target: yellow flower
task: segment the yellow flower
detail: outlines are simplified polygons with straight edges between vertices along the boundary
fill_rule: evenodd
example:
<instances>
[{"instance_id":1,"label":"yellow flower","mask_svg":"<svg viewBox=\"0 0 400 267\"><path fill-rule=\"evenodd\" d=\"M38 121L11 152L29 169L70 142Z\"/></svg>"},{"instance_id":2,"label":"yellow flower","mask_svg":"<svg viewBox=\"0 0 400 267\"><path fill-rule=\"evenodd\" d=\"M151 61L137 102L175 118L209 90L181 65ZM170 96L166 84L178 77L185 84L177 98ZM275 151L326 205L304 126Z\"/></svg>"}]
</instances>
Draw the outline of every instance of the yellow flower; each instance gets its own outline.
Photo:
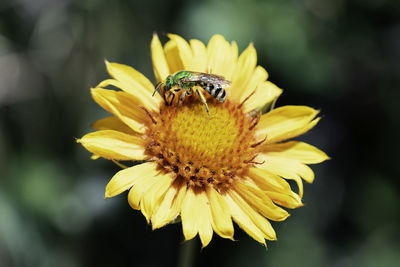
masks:
<instances>
[{"instance_id":1,"label":"yellow flower","mask_svg":"<svg viewBox=\"0 0 400 267\"><path fill-rule=\"evenodd\" d=\"M314 173L306 164L319 163L329 158L325 153L310 145L297 141L282 141L304 134L319 122L318 111L306 106L283 106L262 115L260 109L273 102L283 91L267 80L268 74L264 68L257 65L256 51L251 43L239 57L236 42L229 43L220 35L214 35L206 46L198 40L186 41L178 35L169 34L170 39L163 47L156 34L151 43L151 51L154 70L157 81L164 81L167 76L180 70L208 72L222 76L233 83L227 91L227 101L220 103L204 92L210 110L211 118L206 113L203 105L195 95L187 96L182 103L165 104L163 99L158 93L152 97L155 87L144 75L129 66L106 62L107 69L112 78L103 81L91 91L93 99L112 115L96 122L92 127L98 131L87 134L78 141L97 158L101 157L116 161L143 161L143 163L124 169L115 174L106 187L105 197L109 198L129 190L128 201L133 209L141 210L153 229L163 227L180 216L185 240L193 239L198 233L204 248L211 241L213 232L224 238L233 239L234 229L232 220L254 239L265 245L265 239L276 240L276 234L269 221L284 221L290 215L282 207L293 209L302 206L303 180L310 183L314 180ZM287 179L294 180L298 186L298 193L292 191ZM118 87L121 91L103 89L109 86Z\"/></svg>"}]
</instances>

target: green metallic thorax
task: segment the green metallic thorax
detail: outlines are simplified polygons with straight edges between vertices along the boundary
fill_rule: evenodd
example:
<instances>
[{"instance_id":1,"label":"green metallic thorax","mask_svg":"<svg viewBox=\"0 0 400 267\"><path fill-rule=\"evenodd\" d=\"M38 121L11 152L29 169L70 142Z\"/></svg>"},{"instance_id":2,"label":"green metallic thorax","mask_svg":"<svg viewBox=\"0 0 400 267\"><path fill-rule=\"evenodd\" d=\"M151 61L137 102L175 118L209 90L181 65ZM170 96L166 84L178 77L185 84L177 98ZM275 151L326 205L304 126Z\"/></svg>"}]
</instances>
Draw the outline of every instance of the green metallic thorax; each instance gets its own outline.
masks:
<instances>
[{"instance_id":1,"label":"green metallic thorax","mask_svg":"<svg viewBox=\"0 0 400 267\"><path fill-rule=\"evenodd\" d=\"M192 88L195 84L195 82L182 82L182 79L185 78L189 78L193 76L194 75L190 72L186 71L180 71L173 75L171 75L171 78L167 79L166 85L169 87L173 87L176 86L182 89L187 89Z\"/></svg>"}]
</instances>

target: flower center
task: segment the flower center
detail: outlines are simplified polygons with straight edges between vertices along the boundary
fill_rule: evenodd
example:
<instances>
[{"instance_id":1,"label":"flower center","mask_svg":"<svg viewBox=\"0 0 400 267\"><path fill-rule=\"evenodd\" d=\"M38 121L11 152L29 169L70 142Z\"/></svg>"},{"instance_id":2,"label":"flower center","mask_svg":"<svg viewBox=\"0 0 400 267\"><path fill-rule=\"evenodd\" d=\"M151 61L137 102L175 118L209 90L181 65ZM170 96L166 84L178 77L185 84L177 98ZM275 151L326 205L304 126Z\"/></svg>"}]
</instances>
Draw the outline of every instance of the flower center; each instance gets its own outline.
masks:
<instances>
[{"instance_id":1,"label":"flower center","mask_svg":"<svg viewBox=\"0 0 400 267\"><path fill-rule=\"evenodd\" d=\"M161 106L159 113L151 113L148 125L146 144L146 153L159 163L159 168L185 179L189 186L200 187L210 185L220 191L228 189L235 178L246 174L248 168L257 163L253 161L259 151L258 145L262 143L255 140L255 127L260 116L252 116L245 114L241 105L233 103L228 100L224 103L220 103L214 100L207 100L211 117L208 116L202 103L197 98L191 98L182 105Z\"/></svg>"}]
</instances>

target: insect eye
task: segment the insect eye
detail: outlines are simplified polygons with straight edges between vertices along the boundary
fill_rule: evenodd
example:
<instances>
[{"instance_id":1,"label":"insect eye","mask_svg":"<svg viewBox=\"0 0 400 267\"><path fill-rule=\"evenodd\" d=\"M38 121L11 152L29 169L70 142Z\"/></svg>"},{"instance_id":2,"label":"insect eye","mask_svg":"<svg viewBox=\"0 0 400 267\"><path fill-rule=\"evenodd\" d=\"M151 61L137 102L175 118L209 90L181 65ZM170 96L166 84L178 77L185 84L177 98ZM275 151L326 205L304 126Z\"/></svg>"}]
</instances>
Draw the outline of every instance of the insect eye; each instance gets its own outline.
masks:
<instances>
[{"instance_id":1,"label":"insect eye","mask_svg":"<svg viewBox=\"0 0 400 267\"><path fill-rule=\"evenodd\" d=\"M168 76L165 83L166 87L169 87L167 88L171 89L173 84L173 80L171 76Z\"/></svg>"}]
</instances>

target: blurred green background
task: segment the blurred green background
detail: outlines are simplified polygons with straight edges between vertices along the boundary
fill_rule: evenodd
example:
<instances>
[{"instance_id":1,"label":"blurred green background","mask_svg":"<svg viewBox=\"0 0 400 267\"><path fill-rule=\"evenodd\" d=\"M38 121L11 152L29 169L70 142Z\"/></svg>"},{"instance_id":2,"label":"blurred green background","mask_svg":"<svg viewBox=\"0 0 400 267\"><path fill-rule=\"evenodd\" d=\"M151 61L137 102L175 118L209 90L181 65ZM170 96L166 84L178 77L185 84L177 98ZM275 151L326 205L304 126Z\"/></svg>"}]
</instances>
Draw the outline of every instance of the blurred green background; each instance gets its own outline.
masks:
<instances>
[{"instance_id":1,"label":"blurred green background","mask_svg":"<svg viewBox=\"0 0 400 267\"><path fill-rule=\"evenodd\" d=\"M305 186L305 207L291 211L292 216L282 223L273 223L278 235L278 241L268 243L268 251L236 227L236 243L216 236L208 247L200 251L200 241L196 240L195 266L331 266L400 266L400 197L399 192L400 158L398 137L400 128L400 5L398 0L262 0L167 1L157 0L135 1L87 0L0 0L0 266L59 266L63 267L94 266L176 266L179 259L182 235L180 225L171 225L153 232L140 212L131 210L124 195L104 201L105 184L119 168L107 160L90 161L88 152L74 140L90 131L89 125L106 114L90 97L89 88L107 78L103 58L133 66L154 81L149 46L154 30L164 42L166 32L177 33L188 39L197 38L206 43L214 33L221 33L229 40L236 40L241 51L253 40L258 53L259 63L269 71L271 80L285 90L277 105L304 104L320 109L323 119L317 127L301 138L327 152L333 160L312 167L317 174L314 184Z\"/></svg>"}]
</instances>

